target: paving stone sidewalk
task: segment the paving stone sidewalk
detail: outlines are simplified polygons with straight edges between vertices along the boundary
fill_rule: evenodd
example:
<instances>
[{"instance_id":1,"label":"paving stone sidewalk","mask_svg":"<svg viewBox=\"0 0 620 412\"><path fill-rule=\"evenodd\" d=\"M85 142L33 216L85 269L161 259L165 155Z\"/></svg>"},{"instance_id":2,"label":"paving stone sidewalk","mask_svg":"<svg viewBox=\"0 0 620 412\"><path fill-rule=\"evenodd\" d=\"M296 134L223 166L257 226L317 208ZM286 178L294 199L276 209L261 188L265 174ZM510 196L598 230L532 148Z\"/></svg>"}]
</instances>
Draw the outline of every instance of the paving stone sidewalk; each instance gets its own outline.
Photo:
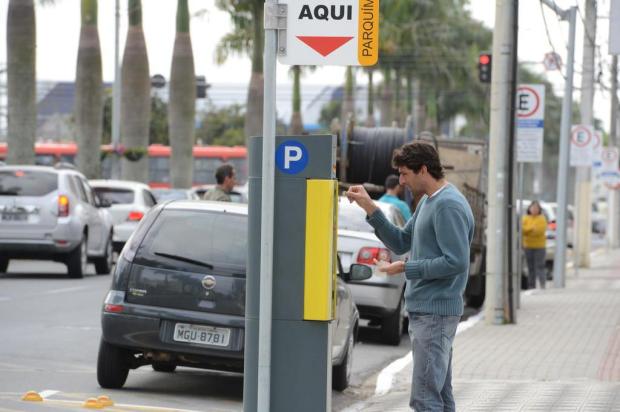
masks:
<instances>
[{"instance_id":1,"label":"paving stone sidewalk","mask_svg":"<svg viewBox=\"0 0 620 412\"><path fill-rule=\"evenodd\" d=\"M516 325L492 326L482 321L457 336L455 340L453 367L453 385L458 411L620 411L620 250L608 251L593 255L591 269L581 269L578 274L568 269L566 288L523 292ZM410 365L397 375L392 390L384 396L376 396L359 406L359 411L409 411L408 405L411 370Z\"/></svg>"}]
</instances>

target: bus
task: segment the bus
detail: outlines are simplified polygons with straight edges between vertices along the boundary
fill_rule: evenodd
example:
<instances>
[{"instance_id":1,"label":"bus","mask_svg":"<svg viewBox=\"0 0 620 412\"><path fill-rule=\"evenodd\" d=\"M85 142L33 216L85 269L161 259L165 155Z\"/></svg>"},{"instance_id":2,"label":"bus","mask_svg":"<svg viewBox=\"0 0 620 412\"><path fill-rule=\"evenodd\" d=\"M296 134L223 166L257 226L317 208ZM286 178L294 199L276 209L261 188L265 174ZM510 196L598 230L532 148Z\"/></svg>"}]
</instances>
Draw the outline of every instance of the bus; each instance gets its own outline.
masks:
<instances>
[{"instance_id":1,"label":"bus","mask_svg":"<svg viewBox=\"0 0 620 412\"><path fill-rule=\"evenodd\" d=\"M226 163L232 164L236 169L238 185L243 185L247 180L248 175L247 156L247 149L243 146L228 147L224 146L193 146L193 185L198 186L209 184L215 184L215 171L221 164ZM170 188L170 162L171 150L170 146L153 144L148 146L149 174L149 185L154 188ZM78 151L77 144L73 142L65 143L35 143L35 164L51 166L59 162L75 164L75 157ZM112 165L111 156L105 156L102 162L102 178L110 178ZM0 143L0 160L5 160L7 153L7 143ZM109 144L101 147L102 152L110 153L112 148Z\"/></svg>"}]
</instances>

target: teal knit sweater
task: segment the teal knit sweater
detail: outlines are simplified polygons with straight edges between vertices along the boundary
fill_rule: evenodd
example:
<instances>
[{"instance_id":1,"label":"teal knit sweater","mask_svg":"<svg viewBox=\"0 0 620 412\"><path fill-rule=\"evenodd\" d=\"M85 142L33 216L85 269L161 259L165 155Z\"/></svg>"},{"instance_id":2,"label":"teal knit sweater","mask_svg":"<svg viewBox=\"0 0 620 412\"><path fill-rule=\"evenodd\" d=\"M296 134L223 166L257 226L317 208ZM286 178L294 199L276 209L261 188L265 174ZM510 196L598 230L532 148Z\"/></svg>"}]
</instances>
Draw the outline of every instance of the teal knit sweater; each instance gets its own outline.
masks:
<instances>
[{"instance_id":1,"label":"teal knit sweater","mask_svg":"<svg viewBox=\"0 0 620 412\"><path fill-rule=\"evenodd\" d=\"M402 230L390 223L378 208L367 220L375 228L377 236L383 241L385 245L397 254L403 254L410 251L410 258L405 265L405 274L407 281L405 293L406 308L410 312L450 316L460 316L463 312L463 294L467 283L470 258L470 246L474 231L474 221L471 209L466 199L453 185L449 185L431 198L424 195L412 217Z\"/></svg>"}]
</instances>

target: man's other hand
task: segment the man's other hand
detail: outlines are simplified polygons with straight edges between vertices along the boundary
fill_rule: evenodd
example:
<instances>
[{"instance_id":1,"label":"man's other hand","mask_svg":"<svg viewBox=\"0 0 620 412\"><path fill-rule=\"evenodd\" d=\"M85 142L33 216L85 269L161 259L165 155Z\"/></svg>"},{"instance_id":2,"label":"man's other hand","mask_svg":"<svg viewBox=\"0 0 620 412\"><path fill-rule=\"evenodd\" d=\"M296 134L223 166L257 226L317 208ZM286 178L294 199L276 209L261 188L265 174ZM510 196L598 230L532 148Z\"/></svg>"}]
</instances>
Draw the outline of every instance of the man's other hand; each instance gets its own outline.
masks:
<instances>
[{"instance_id":1,"label":"man's other hand","mask_svg":"<svg viewBox=\"0 0 620 412\"><path fill-rule=\"evenodd\" d=\"M397 261L390 264L384 261L380 261L373 259L374 263L377 267L377 270L388 275L395 275L403 273L405 269L405 261Z\"/></svg>"}]
</instances>

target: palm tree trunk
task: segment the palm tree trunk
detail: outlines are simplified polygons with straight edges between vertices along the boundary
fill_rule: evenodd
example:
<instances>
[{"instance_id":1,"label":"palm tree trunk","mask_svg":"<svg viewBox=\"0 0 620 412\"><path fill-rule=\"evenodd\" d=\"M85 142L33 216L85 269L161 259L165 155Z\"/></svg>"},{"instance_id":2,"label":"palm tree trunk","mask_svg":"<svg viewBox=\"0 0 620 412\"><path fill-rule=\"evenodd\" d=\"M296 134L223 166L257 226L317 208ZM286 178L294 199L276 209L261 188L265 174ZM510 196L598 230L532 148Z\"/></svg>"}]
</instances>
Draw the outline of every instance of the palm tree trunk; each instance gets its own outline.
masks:
<instances>
[{"instance_id":1,"label":"palm tree trunk","mask_svg":"<svg viewBox=\"0 0 620 412\"><path fill-rule=\"evenodd\" d=\"M372 69L368 69L368 103L367 110L368 112L366 122L366 127L375 127L376 124L374 116L374 86L373 81L374 69L370 68Z\"/></svg>"},{"instance_id":2,"label":"palm tree trunk","mask_svg":"<svg viewBox=\"0 0 620 412\"><path fill-rule=\"evenodd\" d=\"M394 80L394 93L395 99L394 97L395 103L395 121L398 126L401 126L403 122L402 97L401 90L402 82L401 69L396 67L396 76Z\"/></svg>"},{"instance_id":3,"label":"palm tree trunk","mask_svg":"<svg viewBox=\"0 0 620 412\"><path fill-rule=\"evenodd\" d=\"M188 188L192 187L193 165L192 149L194 144L194 126L196 89L193 53L189 29L189 20L188 0L178 0L177 17L177 29L174 46L170 79L169 114L169 133L172 152L170 169L172 186L176 188Z\"/></svg>"},{"instance_id":4,"label":"palm tree trunk","mask_svg":"<svg viewBox=\"0 0 620 412\"><path fill-rule=\"evenodd\" d=\"M100 174L100 148L102 139L103 113L102 65L99 39L97 27L97 0L82 0L81 7L81 25L76 73L76 95L74 107L78 148L77 165L87 178L97 178Z\"/></svg>"},{"instance_id":5,"label":"palm tree trunk","mask_svg":"<svg viewBox=\"0 0 620 412\"><path fill-rule=\"evenodd\" d=\"M291 134L296 135L302 134L304 130L303 126L303 122L301 112L301 92L300 87L301 67L297 65L292 67L293 75L293 94L291 126Z\"/></svg>"},{"instance_id":6,"label":"palm tree trunk","mask_svg":"<svg viewBox=\"0 0 620 412\"><path fill-rule=\"evenodd\" d=\"M258 136L262 135L263 108L264 86L263 61L264 41L263 24L264 2L260 0L253 1L253 12L254 32L253 43L252 66L252 72L250 81L246 108L245 127L246 142L250 136Z\"/></svg>"},{"instance_id":7,"label":"palm tree trunk","mask_svg":"<svg viewBox=\"0 0 620 412\"><path fill-rule=\"evenodd\" d=\"M34 146L36 131L36 21L33 0L10 0L8 5L7 24L7 78L8 130L8 151L7 160L8 164L35 164L35 158Z\"/></svg>"},{"instance_id":8,"label":"palm tree trunk","mask_svg":"<svg viewBox=\"0 0 620 412\"><path fill-rule=\"evenodd\" d=\"M392 72L390 68L385 68L384 73L383 90L381 100L381 125L384 127L391 127L394 119L393 108L393 92L391 84L392 82Z\"/></svg>"},{"instance_id":9,"label":"palm tree trunk","mask_svg":"<svg viewBox=\"0 0 620 412\"><path fill-rule=\"evenodd\" d=\"M355 116L354 93L354 82L353 71L352 67L348 66L345 71L345 83L341 118L342 116L342 124L345 128L350 115L354 120Z\"/></svg>"},{"instance_id":10,"label":"palm tree trunk","mask_svg":"<svg viewBox=\"0 0 620 412\"><path fill-rule=\"evenodd\" d=\"M129 0L128 4L130 24L128 30L122 66L121 141L126 148L146 150L149 143L150 97L150 83L149 64L142 23L141 0ZM148 156L143 156L137 161L131 161L123 158L121 164L122 179L138 181L148 183Z\"/></svg>"}]
</instances>

